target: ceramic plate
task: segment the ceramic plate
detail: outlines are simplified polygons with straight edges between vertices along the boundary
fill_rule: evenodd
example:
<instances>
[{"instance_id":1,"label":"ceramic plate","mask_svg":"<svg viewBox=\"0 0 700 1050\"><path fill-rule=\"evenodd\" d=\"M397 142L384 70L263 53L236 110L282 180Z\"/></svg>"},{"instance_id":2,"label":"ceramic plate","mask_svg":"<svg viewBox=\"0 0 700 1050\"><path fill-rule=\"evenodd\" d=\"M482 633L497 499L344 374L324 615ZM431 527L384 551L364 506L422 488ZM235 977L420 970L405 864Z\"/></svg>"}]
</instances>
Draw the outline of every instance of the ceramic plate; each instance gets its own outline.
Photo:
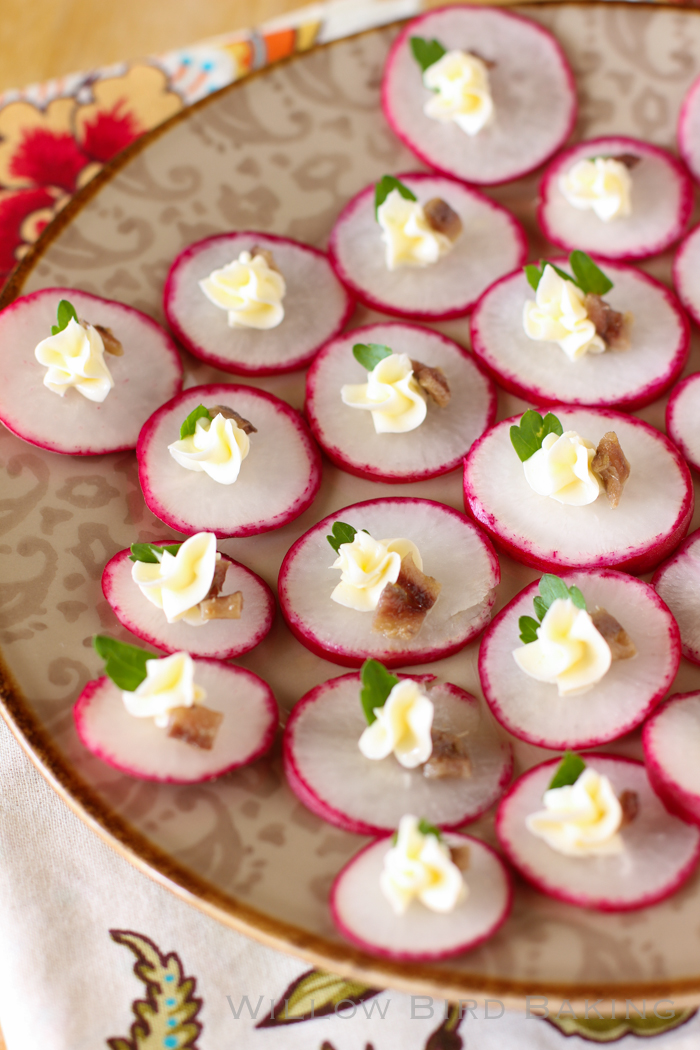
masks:
<instances>
[{"instance_id":1,"label":"ceramic plate","mask_svg":"<svg viewBox=\"0 0 700 1050\"><path fill-rule=\"evenodd\" d=\"M700 875L663 905L627 916L594 915L553 901L519 885L513 915L495 938L472 953L440 965L401 965L378 961L342 943L331 922L326 898L334 874L365 841L327 826L299 805L282 778L278 755L220 781L192 788L143 783L119 774L85 752L74 731L71 708L84 683L101 670L90 641L96 630L127 638L100 593L104 562L134 540L162 539L164 530L143 505L133 453L79 460L41 452L3 430L0 439L0 643L8 671L2 688L5 716L33 759L75 811L134 864L204 911L272 946L379 987L397 987L455 998L493 996L514 1004L529 994L572 999L670 997L678 1004L700 1002ZM380 116L379 87L383 61L399 27L388 27L310 51L208 98L136 144L77 196L22 262L3 299L50 285L72 286L129 303L162 321L161 292L170 262L188 243L228 229L252 228L292 237L323 247L336 215L349 198L384 173L417 166ZM680 101L700 68L700 12L612 3L555 4L520 9L557 34L576 72L580 103L577 137L623 133L673 148ZM323 486L312 508L293 524L265 536L224 542L221 547L274 585L282 557L296 537L333 509L386 492L385 487L340 473L326 464ZM313 656L294 641L279 618L265 642L239 662L269 680L283 710L289 710L306 690L343 670ZM546 249L535 227L535 177L493 191L526 224L534 253ZM462 508L460 472L416 486L391 486L391 494L429 497ZM478 694L475 643L430 670ZM259 385L300 408L303 398L303 374L264 379ZM499 607L536 574L503 558ZM231 378L188 357L187 385ZM683 664L675 689L700 689L700 669ZM516 747L520 770L544 757L535 747ZM654 259L649 271L668 281L671 256ZM467 343L467 322L439 326L452 337ZM499 419L520 410L523 403L502 394ZM662 427L663 405L656 402L641 415ZM491 817L467 829L492 841ZM616 749L638 755L637 738L616 745ZM359 309L352 325L380 318ZM697 346L688 372L700 367Z\"/></svg>"}]
</instances>

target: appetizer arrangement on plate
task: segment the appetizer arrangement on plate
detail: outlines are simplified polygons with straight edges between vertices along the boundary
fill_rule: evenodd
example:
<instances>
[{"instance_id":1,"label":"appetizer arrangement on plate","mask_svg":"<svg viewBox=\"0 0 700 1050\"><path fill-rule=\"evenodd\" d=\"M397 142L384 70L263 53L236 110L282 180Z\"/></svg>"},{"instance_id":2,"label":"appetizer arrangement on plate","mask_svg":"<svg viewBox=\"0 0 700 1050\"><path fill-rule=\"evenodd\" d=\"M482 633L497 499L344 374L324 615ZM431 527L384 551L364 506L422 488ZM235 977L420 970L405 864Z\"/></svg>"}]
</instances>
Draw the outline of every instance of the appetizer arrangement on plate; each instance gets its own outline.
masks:
<instances>
[{"instance_id":1,"label":"appetizer arrangement on plate","mask_svg":"<svg viewBox=\"0 0 700 1050\"><path fill-rule=\"evenodd\" d=\"M179 543L137 543L113 556L105 567L102 577L102 591L120 622L136 636L167 652L186 651L195 656L224 660L235 658L252 649L268 634L273 622L275 603L271 590L259 576L216 549L216 535L202 531Z\"/></svg>"},{"instance_id":2,"label":"appetizer arrangement on plate","mask_svg":"<svg viewBox=\"0 0 700 1050\"><path fill-rule=\"evenodd\" d=\"M336 278L326 256L315 248L289 239L258 232L232 232L209 237L186 248L173 262L165 284L164 309L169 325L180 342L195 356L223 371L246 375L259 376L296 370L308 364L322 344L342 330L354 306L343 286Z\"/></svg>"},{"instance_id":3,"label":"appetizer arrangement on plate","mask_svg":"<svg viewBox=\"0 0 700 1050\"><path fill-rule=\"evenodd\" d=\"M479 674L485 697L496 719L517 738L554 750L591 748L616 739L639 725L667 693L680 664L680 639L676 621L651 586L634 577L609 569L600 571L570 572L563 577L546 575L523 590L493 620L482 639L479 656Z\"/></svg>"},{"instance_id":4,"label":"appetizer arrangement on plate","mask_svg":"<svg viewBox=\"0 0 700 1050\"><path fill-rule=\"evenodd\" d=\"M254 761L271 749L278 723L278 708L270 687L253 672L218 661L192 658L186 651L163 657L105 636L96 636L94 646L105 662L105 675L86 684L74 707L74 719L81 742L97 757L125 773L141 779L172 783L197 783L215 778Z\"/></svg>"},{"instance_id":5,"label":"appetizer arrangement on plate","mask_svg":"<svg viewBox=\"0 0 700 1050\"><path fill-rule=\"evenodd\" d=\"M547 571L558 567L599 568L614 567L636 572L649 571L676 547L687 531L695 504L689 469L668 438L639 419L606 409L557 406L544 417L533 410L496 424L477 441L464 461L464 492L466 509L498 545L517 560Z\"/></svg>"},{"instance_id":6,"label":"appetizer arrangement on plate","mask_svg":"<svg viewBox=\"0 0 700 1050\"><path fill-rule=\"evenodd\" d=\"M329 823L358 834L377 835L394 829L405 811L419 812L439 829L454 829L478 818L499 798L512 776L512 750L474 697L457 686L438 682L434 675L408 676L391 674L380 662L368 659L359 674L347 674L316 687L297 702L286 724L283 745L284 769L288 784L306 806Z\"/></svg>"},{"instance_id":7,"label":"appetizer arrangement on plate","mask_svg":"<svg viewBox=\"0 0 700 1050\"><path fill-rule=\"evenodd\" d=\"M489 620L500 575L498 560L488 540L466 517L450 507L427 499L381 498L346 507L319 522L294 543L283 560L278 581L280 607L291 631L311 651L341 665L356 667L371 657L390 667L434 661L461 649Z\"/></svg>"},{"instance_id":8,"label":"appetizer arrangement on plate","mask_svg":"<svg viewBox=\"0 0 700 1050\"><path fill-rule=\"evenodd\" d=\"M683 235L693 207L692 182L683 166L668 152L643 141L622 136L611 136L584 141L561 152L548 166L541 182L538 220L548 240L567 250L580 249L610 260L642 259L665 250Z\"/></svg>"},{"instance_id":9,"label":"appetizer arrangement on plate","mask_svg":"<svg viewBox=\"0 0 700 1050\"><path fill-rule=\"evenodd\" d=\"M48 288L20 297L0 312L0 343L2 350L0 369L0 421L20 438L47 450L70 455L97 455L135 448L141 426L158 406L181 391L183 370L178 352L170 336L151 318L132 307L73 289Z\"/></svg>"},{"instance_id":10,"label":"appetizer arrangement on plate","mask_svg":"<svg viewBox=\"0 0 700 1050\"><path fill-rule=\"evenodd\" d=\"M483 295L471 316L471 337L474 354L504 388L538 404L564 403L605 407L638 408L654 400L677 378L687 360L690 346L689 323L677 299L669 289L643 272L620 264L605 263L604 273L586 253L575 250L568 261L561 259L531 264L493 284Z\"/></svg>"},{"instance_id":11,"label":"appetizer arrangement on plate","mask_svg":"<svg viewBox=\"0 0 700 1050\"><path fill-rule=\"evenodd\" d=\"M267 392L248 386L220 383L190 388L158 409L142 428L137 447L140 482L147 507L167 525L182 533L212 532L218 537L247 536L269 531L297 518L312 502L321 483L320 453L300 416L285 402Z\"/></svg>"},{"instance_id":12,"label":"appetizer arrangement on plate","mask_svg":"<svg viewBox=\"0 0 700 1050\"><path fill-rule=\"evenodd\" d=\"M347 472L385 483L415 482L456 470L471 445L495 419L497 399L495 387L460 346L439 333L408 324L384 323L354 329L330 342L316 358L307 376L305 413L312 433L330 460Z\"/></svg>"},{"instance_id":13,"label":"appetizer arrangement on plate","mask_svg":"<svg viewBox=\"0 0 700 1050\"><path fill-rule=\"evenodd\" d=\"M423 173L406 173L396 177L388 174L350 200L338 217L330 236L328 253L338 276L357 299L375 310L409 319L437 321L465 315L491 283L525 261L528 245L521 225L511 213L475 189L448 177Z\"/></svg>"}]
</instances>

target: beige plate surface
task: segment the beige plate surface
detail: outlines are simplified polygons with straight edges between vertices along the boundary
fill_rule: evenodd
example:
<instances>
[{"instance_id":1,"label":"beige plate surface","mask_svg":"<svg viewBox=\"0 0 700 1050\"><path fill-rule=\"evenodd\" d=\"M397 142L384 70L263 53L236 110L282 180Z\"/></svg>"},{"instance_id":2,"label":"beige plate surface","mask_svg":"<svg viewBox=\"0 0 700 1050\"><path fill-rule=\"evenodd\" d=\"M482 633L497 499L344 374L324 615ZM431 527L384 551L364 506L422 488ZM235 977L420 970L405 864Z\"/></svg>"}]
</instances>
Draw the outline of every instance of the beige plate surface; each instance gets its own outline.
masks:
<instances>
[{"instance_id":1,"label":"beige plate surface","mask_svg":"<svg viewBox=\"0 0 700 1050\"><path fill-rule=\"evenodd\" d=\"M70 708L85 683L101 669L89 641L98 629L125 637L100 591L104 561L134 540L152 540L168 534L142 503L133 453L84 460L43 453L3 431L0 435L0 642L9 673L2 690L5 717L38 766L76 812L133 863L207 913L281 950L291 951L327 969L359 976L369 984L519 1002L529 993L570 998L667 996L680 1003L700 1003L700 876L663 905L624 916L600 916L556 903L519 885L513 915L495 939L471 954L439 966L402 966L381 962L346 947L334 932L326 902L331 879L362 841L323 824L298 804L282 779L277 756L212 784L195 787L158 786L124 777L84 752L75 735ZM395 26L311 51L213 96L137 145L79 195L23 262L4 298L50 285L68 285L127 302L162 320L160 301L164 276L174 255L195 239L231 228L258 228L323 246L338 210L357 190L386 172L417 167L389 130L377 105L381 70ZM522 8L525 13L554 31L572 62L580 94L579 137L624 132L672 147L680 102L700 68L700 16L695 11L608 3ZM280 560L295 538L321 517L346 504L380 495L385 487L354 479L326 466L322 490L313 507L298 521L274 534L223 543L223 549L258 572L274 587ZM307 689L343 670L312 656L292 639L279 618L268 640L241 662L269 681L286 711ZM493 192L525 221L534 252L544 249L534 223L535 178ZM477 644L430 670L478 694ZM393 486L391 495L424 495L462 509L460 475L414 486ZM504 557L499 606L536 575ZM301 407L304 375L264 380L260 385ZM214 370L188 359L187 385L226 378ZM676 688L700 688L700 669L683 664ZM537 748L516 747L521 770L544 756ZM454 321L442 329L466 343L468 325ZM661 427L664 407L658 402L641 415ZM500 418L517 411L523 403L502 395ZM669 279L669 257L653 261L652 272ZM638 755L638 739L629 739L616 748ZM475 829L487 839L493 835L490 817ZM352 323L363 323L372 315L360 310Z\"/></svg>"}]
</instances>

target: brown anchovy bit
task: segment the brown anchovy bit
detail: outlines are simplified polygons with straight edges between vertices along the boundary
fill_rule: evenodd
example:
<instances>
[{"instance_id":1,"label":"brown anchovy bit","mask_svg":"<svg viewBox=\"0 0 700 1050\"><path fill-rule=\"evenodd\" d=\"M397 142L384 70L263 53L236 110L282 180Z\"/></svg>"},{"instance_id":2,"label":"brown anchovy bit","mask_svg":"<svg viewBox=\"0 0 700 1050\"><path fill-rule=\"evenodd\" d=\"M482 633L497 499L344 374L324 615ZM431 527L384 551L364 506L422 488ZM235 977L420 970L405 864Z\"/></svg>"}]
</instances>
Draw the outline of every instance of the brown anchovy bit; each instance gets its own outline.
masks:
<instances>
[{"instance_id":1,"label":"brown anchovy bit","mask_svg":"<svg viewBox=\"0 0 700 1050\"><path fill-rule=\"evenodd\" d=\"M630 331L633 319L630 313L622 313L613 309L601 296L589 293L585 298L584 305L590 319L594 325L597 333L603 340L609 349L620 350L628 350L630 346Z\"/></svg>"},{"instance_id":2,"label":"brown anchovy bit","mask_svg":"<svg viewBox=\"0 0 700 1050\"><path fill-rule=\"evenodd\" d=\"M638 814L639 810L639 797L636 792L629 790L623 790L619 797L619 801L622 809L622 820L620 826L621 828L631 824Z\"/></svg>"},{"instance_id":3,"label":"brown anchovy bit","mask_svg":"<svg viewBox=\"0 0 700 1050\"><path fill-rule=\"evenodd\" d=\"M473 57L477 58L485 65L487 69L491 69L497 67L497 62L486 58L478 52L473 50L468 51Z\"/></svg>"},{"instance_id":4,"label":"brown anchovy bit","mask_svg":"<svg viewBox=\"0 0 700 1050\"><path fill-rule=\"evenodd\" d=\"M234 420L239 428L247 434L256 433L258 429L251 423L234 410L227 406L219 405L215 405L207 409L213 419L217 414L221 414L225 418L229 418Z\"/></svg>"},{"instance_id":5,"label":"brown anchovy bit","mask_svg":"<svg viewBox=\"0 0 700 1050\"><path fill-rule=\"evenodd\" d=\"M428 366L417 360L412 360L411 363L414 375L419 385L439 407L446 407L450 400L451 394L449 385L442 369Z\"/></svg>"},{"instance_id":6,"label":"brown anchovy bit","mask_svg":"<svg viewBox=\"0 0 700 1050\"><path fill-rule=\"evenodd\" d=\"M251 250L251 258L258 256L262 257L265 261L270 269L274 270L279 273L280 272L274 261L273 253L268 249L263 249L256 245Z\"/></svg>"},{"instance_id":7,"label":"brown anchovy bit","mask_svg":"<svg viewBox=\"0 0 700 1050\"><path fill-rule=\"evenodd\" d=\"M453 863L462 871L468 870L470 862L470 850L467 844L454 847L450 847L450 856Z\"/></svg>"},{"instance_id":8,"label":"brown anchovy bit","mask_svg":"<svg viewBox=\"0 0 700 1050\"><path fill-rule=\"evenodd\" d=\"M98 332L102 339L105 352L112 354L114 356L123 356L124 352L123 346L120 341L116 338L110 328L98 324L91 326ZM86 331L90 323L80 318L79 323Z\"/></svg>"},{"instance_id":9,"label":"brown anchovy bit","mask_svg":"<svg viewBox=\"0 0 700 1050\"><path fill-rule=\"evenodd\" d=\"M467 779L472 775L471 762L462 737L450 732L433 729L431 734L433 746L432 753L422 768L424 777L438 779L446 778Z\"/></svg>"},{"instance_id":10,"label":"brown anchovy bit","mask_svg":"<svg viewBox=\"0 0 700 1050\"><path fill-rule=\"evenodd\" d=\"M198 604L203 620L220 619L240 619L243 607L243 595L241 591L204 599Z\"/></svg>"},{"instance_id":11,"label":"brown anchovy bit","mask_svg":"<svg viewBox=\"0 0 700 1050\"><path fill-rule=\"evenodd\" d=\"M169 713L168 736L178 739L192 746L211 751L224 714L197 704L190 707L185 706L173 708Z\"/></svg>"},{"instance_id":12,"label":"brown anchovy bit","mask_svg":"<svg viewBox=\"0 0 700 1050\"><path fill-rule=\"evenodd\" d=\"M441 590L441 584L418 569L413 560L413 556L409 553L402 559L400 573L396 583L388 583L381 593L372 626L373 630L387 637L408 640L413 638L419 633L426 615L435 603Z\"/></svg>"},{"instance_id":13,"label":"brown anchovy bit","mask_svg":"<svg viewBox=\"0 0 700 1050\"><path fill-rule=\"evenodd\" d=\"M613 661L628 659L636 655L637 651L636 646L625 630L616 619L603 608L597 606L590 615L593 623L608 645L611 651Z\"/></svg>"},{"instance_id":14,"label":"brown anchovy bit","mask_svg":"<svg viewBox=\"0 0 700 1050\"><path fill-rule=\"evenodd\" d=\"M629 153L624 153L610 157L610 159L614 160L622 164L630 170L639 164L642 158L637 155Z\"/></svg>"},{"instance_id":15,"label":"brown anchovy bit","mask_svg":"<svg viewBox=\"0 0 700 1050\"><path fill-rule=\"evenodd\" d=\"M630 475L630 466L621 448L619 441L615 432L607 432L601 440L591 463L591 468L600 478L611 508L617 507L625 484Z\"/></svg>"},{"instance_id":16,"label":"brown anchovy bit","mask_svg":"<svg viewBox=\"0 0 700 1050\"><path fill-rule=\"evenodd\" d=\"M431 198L424 206L423 210L428 223L435 232L442 234L454 243L462 232L463 226L460 216L447 202L440 198Z\"/></svg>"}]
</instances>

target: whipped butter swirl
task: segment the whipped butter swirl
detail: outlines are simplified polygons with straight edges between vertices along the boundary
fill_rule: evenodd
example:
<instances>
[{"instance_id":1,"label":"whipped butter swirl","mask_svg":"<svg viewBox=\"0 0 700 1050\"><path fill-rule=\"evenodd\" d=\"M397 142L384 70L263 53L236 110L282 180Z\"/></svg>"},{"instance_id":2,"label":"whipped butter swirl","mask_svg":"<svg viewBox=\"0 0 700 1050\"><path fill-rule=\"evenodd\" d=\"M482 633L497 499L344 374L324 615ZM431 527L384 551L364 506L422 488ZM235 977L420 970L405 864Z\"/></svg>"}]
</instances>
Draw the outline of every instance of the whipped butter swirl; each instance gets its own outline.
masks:
<instances>
[{"instance_id":1,"label":"whipped butter swirl","mask_svg":"<svg viewBox=\"0 0 700 1050\"><path fill-rule=\"evenodd\" d=\"M610 647L593 623L590 614L584 609L578 608L570 598L555 600L548 609L537 631L537 639L513 651L513 655L518 666L529 676L541 682L557 685L559 696L575 696L588 692L602 679L611 666L612 656Z\"/></svg>"},{"instance_id":2,"label":"whipped butter swirl","mask_svg":"<svg viewBox=\"0 0 700 1050\"><path fill-rule=\"evenodd\" d=\"M528 337L533 340L556 342L572 361L588 353L603 353L606 349L606 344L596 332L596 328L587 311L584 292L571 281L562 278L549 263L545 268L537 288L535 301L529 300L525 303L523 314L523 326Z\"/></svg>"},{"instance_id":3,"label":"whipped butter swirl","mask_svg":"<svg viewBox=\"0 0 700 1050\"><path fill-rule=\"evenodd\" d=\"M377 220L382 230L382 240L385 245L385 256L387 268L392 271L403 266L424 267L434 263L453 248L453 241L446 235L433 229L426 216L423 207L418 201L407 199L396 189L392 189L377 210Z\"/></svg>"},{"instance_id":4,"label":"whipped butter swirl","mask_svg":"<svg viewBox=\"0 0 700 1050\"><path fill-rule=\"evenodd\" d=\"M599 219L605 222L630 216L632 212L631 201L632 180L627 165L613 158L598 157L578 161L565 173L559 177L559 188L566 200L574 207L580 210L592 210Z\"/></svg>"},{"instance_id":5,"label":"whipped butter swirl","mask_svg":"<svg viewBox=\"0 0 700 1050\"><path fill-rule=\"evenodd\" d=\"M432 911L444 913L453 911L458 902L466 897L468 890L461 871L452 861L449 848L433 833L423 834L419 828L419 821L415 816L405 815L400 820L396 843L385 855L384 868L380 876L380 889L391 905L396 914L404 914L413 900L417 899Z\"/></svg>"},{"instance_id":6,"label":"whipped butter swirl","mask_svg":"<svg viewBox=\"0 0 700 1050\"><path fill-rule=\"evenodd\" d=\"M526 825L529 831L541 838L553 849L568 856L579 856L619 854L624 848L619 832L623 818L622 808L609 779L588 766L573 784L548 790L543 795L544 810L526 816Z\"/></svg>"},{"instance_id":7,"label":"whipped butter swirl","mask_svg":"<svg viewBox=\"0 0 700 1050\"><path fill-rule=\"evenodd\" d=\"M35 348L35 356L38 362L48 368L42 383L49 389L62 397L71 386L89 400L95 402L103 402L115 384L104 360L104 343L100 334L94 326L86 323L81 324L72 317L63 330L42 340Z\"/></svg>"},{"instance_id":8,"label":"whipped butter swirl","mask_svg":"<svg viewBox=\"0 0 700 1050\"><path fill-rule=\"evenodd\" d=\"M523 462L525 477L531 488L540 495L548 496L563 504L581 506L594 502L602 490L598 477L591 467L597 448L574 431L565 431L561 436L551 433L544 438L541 448Z\"/></svg>"},{"instance_id":9,"label":"whipped butter swirl","mask_svg":"<svg viewBox=\"0 0 700 1050\"><path fill-rule=\"evenodd\" d=\"M432 753L432 740L431 733L434 711L434 706L419 683L411 679L405 679L398 682L392 689L383 706L373 709L376 720L363 731L359 741L359 749L366 758L376 760L384 759L393 753L400 764L410 770L426 762Z\"/></svg>"},{"instance_id":10,"label":"whipped butter swirl","mask_svg":"<svg viewBox=\"0 0 700 1050\"><path fill-rule=\"evenodd\" d=\"M455 122L467 135L474 136L494 118L494 106L490 88L488 69L484 61L472 54L459 50L452 50L445 53L439 60L428 67L423 74L423 85L434 93L424 106L424 111L427 116L442 122Z\"/></svg>"},{"instance_id":11,"label":"whipped butter swirl","mask_svg":"<svg viewBox=\"0 0 700 1050\"><path fill-rule=\"evenodd\" d=\"M126 691L122 692L122 697L128 713L139 718L154 718L156 725L162 728L168 726L169 712L178 707L190 707L196 704L201 704L206 698L206 691L194 682L195 665L191 656L185 652L178 652L167 657L145 661L146 677L134 692Z\"/></svg>"},{"instance_id":12,"label":"whipped butter swirl","mask_svg":"<svg viewBox=\"0 0 700 1050\"><path fill-rule=\"evenodd\" d=\"M222 268L214 270L209 276L199 282L199 286L210 301L216 306L227 311L229 326L262 329L270 329L280 324L284 316L282 301L286 292L286 284L282 275L268 264L267 259L261 254L252 255L250 251L242 251L237 259Z\"/></svg>"},{"instance_id":13,"label":"whipped butter swirl","mask_svg":"<svg viewBox=\"0 0 700 1050\"><path fill-rule=\"evenodd\" d=\"M225 485L233 484L238 478L242 463L250 451L250 440L248 434L238 426L235 420L218 413L213 420L201 418L196 421L194 434L171 443L168 447L170 453L179 465L190 470L204 472L216 482Z\"/></svg>"},{"instance_id":14,"label":"whipped butter swirl","mask_svg":"<svg viewBox=\"0 0 700 1050\"><path fill-rule=\"evenodd\" d=\"M341 396L344 404L354 408L370 411L376 433L402 433L417 429L427 416L427 401L414 375L412 362L408 354L392 354L380 361L368 374L368 381L364 384L346 384L341 389Z\"/></svg>"},{"instance_id":15,"label":"whipped butter swirl","mask_svg":"<svg viewBox=\"0 0 700 1050\"><path fill-rule=\"evenodd\" d=\"M331 568L341 569L341 579L331 594L332 600L348 608L363 612L376 610L382 592L387 584L396 582L400 574L402 557L412 553L414 563L420 571L423 567L422 559L416 545L406 538L375 540L367 532L357 531L351 543L340 544L337 558Z\"/></svg>"},{"instance_id":16,"label":"whipped butter swirl","mask_svg":"<svg viewBox=\"0 0 700 1050\"><path fill-rule=\"evenodd\" d=\"M216 536L212 533L202 532L192 536L182 543L175 555L166 550L155 555L159 558L159 563L134 562L132 568L132 578L146 598L164 612L168 623L172 623L182 620L195 627L205 624L198 606L207 595L211 587L217 562L221 557L216 548Z\"/></svg>"}]
</instances>

